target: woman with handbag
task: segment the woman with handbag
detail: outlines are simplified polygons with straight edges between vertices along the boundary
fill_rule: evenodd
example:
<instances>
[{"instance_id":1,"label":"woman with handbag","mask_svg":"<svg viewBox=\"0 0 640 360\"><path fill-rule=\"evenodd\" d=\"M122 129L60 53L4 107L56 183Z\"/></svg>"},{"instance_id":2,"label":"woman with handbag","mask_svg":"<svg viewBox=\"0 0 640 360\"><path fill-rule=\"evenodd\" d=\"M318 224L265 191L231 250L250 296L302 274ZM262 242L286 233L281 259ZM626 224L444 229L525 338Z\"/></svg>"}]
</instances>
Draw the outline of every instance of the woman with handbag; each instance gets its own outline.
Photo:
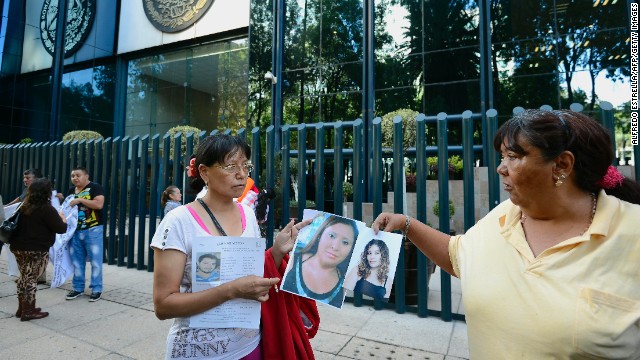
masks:
<instances>
[{"instance_id":1,"label":"woman with handbag","mask_svg":"<svg viewBox=\"0 0 640 360\"><path fill-rule=\"evenodd\" d=\"M49 248L55 243L55 234L65 233L67 229L65 214L58 213L51 204L52 186L51 182L44 177L33 181L29 187L24 201L18 210L20 213L17 228L12 236L10 248L16 258L21 275L17 282L17 293L19 302L18 309L15 315L25 321L43 318L49 315L47 311L42 313L40 308L35 308L37 285L37 279L45 269L49 254Z\"/></svg>"}]
</instances>

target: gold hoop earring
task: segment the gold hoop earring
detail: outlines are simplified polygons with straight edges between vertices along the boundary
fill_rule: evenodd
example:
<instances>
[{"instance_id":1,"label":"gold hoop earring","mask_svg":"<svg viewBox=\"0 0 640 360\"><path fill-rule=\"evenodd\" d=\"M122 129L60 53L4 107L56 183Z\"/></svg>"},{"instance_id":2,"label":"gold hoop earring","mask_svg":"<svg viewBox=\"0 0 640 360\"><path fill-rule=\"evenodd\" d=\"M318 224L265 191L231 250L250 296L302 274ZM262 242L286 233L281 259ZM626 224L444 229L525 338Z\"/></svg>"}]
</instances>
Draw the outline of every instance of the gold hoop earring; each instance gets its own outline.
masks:
<instances>
[{"instance_id":1,"label":"gold hoop earring","mask_svg":"<svg viewBox=\"0 0 640 360\"><path fill-rule=\"evenodd\" d=\"M563 184L563 180L567 177L563 174L561 174L558 178L555 183L555 186L558 187L562 185Z\"/></svg>"}]
</instances>

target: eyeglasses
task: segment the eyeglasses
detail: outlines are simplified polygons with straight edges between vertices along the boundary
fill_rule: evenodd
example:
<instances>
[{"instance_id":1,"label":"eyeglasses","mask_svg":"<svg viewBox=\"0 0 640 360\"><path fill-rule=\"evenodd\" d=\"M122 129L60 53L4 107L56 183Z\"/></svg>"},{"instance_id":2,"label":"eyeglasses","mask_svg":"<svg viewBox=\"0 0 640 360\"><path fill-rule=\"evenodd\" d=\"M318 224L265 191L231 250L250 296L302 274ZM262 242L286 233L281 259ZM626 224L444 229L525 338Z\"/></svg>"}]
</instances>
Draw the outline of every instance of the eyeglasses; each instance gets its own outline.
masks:
<instances>
[{"instance_id":1,"label":"eyeglasses","mask_svg":"<svg viewBox=\"0 0 640 360\"><path fill-rule=\"evenodd\" d=\"M227 172L228 173L234 174L239 173L241 169L243 169L248 173L252 172L255 166L251 163L246 163L242 165L231 164L223 166L219 165L214 165L214 166L223 170Z\"/></svg>"}]
</instances>

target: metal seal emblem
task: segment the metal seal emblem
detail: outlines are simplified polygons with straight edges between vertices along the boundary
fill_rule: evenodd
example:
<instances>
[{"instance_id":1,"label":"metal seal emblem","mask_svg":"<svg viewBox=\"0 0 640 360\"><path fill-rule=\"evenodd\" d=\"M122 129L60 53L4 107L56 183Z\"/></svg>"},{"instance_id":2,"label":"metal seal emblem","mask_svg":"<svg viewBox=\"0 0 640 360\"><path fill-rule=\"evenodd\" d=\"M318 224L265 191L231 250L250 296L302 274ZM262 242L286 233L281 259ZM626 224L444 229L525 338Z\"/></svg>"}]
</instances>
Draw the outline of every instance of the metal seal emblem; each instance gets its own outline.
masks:
<instances>
[{"instance_id":1,"label":"metal seal emblem","mask_svg":"<svg viewBox=\"0 0 640 360\"><path fill-rule=\"evenodd\" d=\"M91 30L94 22L96 9L96 0L68 0L65 39L65 43L64 47L65 51L64 57L66 58L72 55L83 45L84 41ZM44 0L40 18L40 30L42 43L49 54L53 55L55 50L55 43L59 0Z\"/></svg>"},{"instance_id":2,"label":"metal seal emblem","mask_svg":"<svg viewBox=\"0 0 640 360\"><path fill-rule=\"evenodd\" d=\"M179 32L191 26L207 12L214 0L142 0L145 13L150 22L160 31L170 33Z\"/></svg>"}]
</instances>

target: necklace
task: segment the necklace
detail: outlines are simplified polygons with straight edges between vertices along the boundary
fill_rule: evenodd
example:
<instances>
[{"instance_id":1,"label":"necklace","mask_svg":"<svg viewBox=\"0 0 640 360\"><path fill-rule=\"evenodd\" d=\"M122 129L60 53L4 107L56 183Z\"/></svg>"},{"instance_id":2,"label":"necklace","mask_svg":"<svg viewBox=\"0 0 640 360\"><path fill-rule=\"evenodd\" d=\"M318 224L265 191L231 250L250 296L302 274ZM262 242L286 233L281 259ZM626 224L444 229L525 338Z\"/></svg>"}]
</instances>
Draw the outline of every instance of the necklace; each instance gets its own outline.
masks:
<instances>
[{"instance_id":1,"label":"necklace","mask_svg":"<svg viewBox=\"0 0 640 360\"><path fill-rule=\"evenodd\" d=\"M590 214L589 220L587 225L579 235L583 235L588 229L591 225L595 215L597 204L597 198L595 194L596 193L591 193L592 204L592 208ZM526 214L522 213L521 214L520 224L524 224L527 218L528 218Z\"/></svg>"}]
</instances>

